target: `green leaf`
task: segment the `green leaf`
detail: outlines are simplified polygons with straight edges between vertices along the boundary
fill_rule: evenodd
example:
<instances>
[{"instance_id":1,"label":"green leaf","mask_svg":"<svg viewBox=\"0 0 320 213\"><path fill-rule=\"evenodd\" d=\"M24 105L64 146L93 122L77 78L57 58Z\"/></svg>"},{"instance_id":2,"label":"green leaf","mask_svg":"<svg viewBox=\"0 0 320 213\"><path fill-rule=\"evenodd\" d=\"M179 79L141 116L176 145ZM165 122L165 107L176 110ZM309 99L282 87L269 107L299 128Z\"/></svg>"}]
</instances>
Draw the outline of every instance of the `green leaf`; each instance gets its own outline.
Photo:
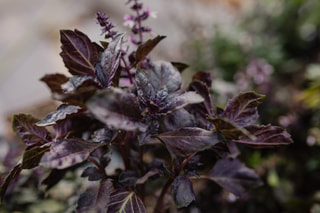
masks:
<instances>
[{"instance_id":1,"label":"green leaf","mask_svg":"<svg viewBox=\"0 0 320 213\"><path fill-rule=\"evenodd\" d=\"M233 98L229 101L228 102L221 116L227 118L231 121L239 126L244 127L250 125L252 125L257 120L258 116L257 106L260 105L265 97L264 95L260 95L256 93L252 92L246 92L240 94Z\"/></svg>"},{"instance_id":2,"label":"green leaf","mask_svg":"<svg viewBox=\"0 0 320 213\"><path fill-rule=\"evenodd\" d=\"M142 118L137 97L130 93L122 90L118 88L108 88L99 92L89 100L86 104L88 108L95 117L99 120L104 123L111 128L120 129L130 131L139 131L143 132L147 130L147 125L141 122Z\"/></svg>"},{"instance_id":3,"label":"green leaf","mask_svg":"<svg viewBox=\"0 0 320 213\"><path fill-rule=\"evenodd\" d=\"M146 211L143 203L139 197L133 192L126 191L122 189L117 189L112 192L110 196L110 201L108 204L108 212L117 213L145 213Z\"/></svg>"},{"instance_id":4,"label":"green leaf","mask_svg":"<svg viewBox=\"0 0 320 213\"><path fill-rule=\"evenodd\" d=\"M250 188L258 186L262 184L262 183L258 176L253 170L248 168L242 163L237 159L222 159L217 162L212 170L208 173L209 179L214 181L221 186L230 192L239 197L246 191Z\"/></svg>"},{"instance_id":5,"label":"green leaf","mask_svg":"<svg viewBox=\"0 0 320 213\"><path fill-rule=\"evenodd\" d=\"M91 152L102 144L98 143L88 142L78 139L63 139L65 140L60 140L53 142L51 146L50 151L45 153L41 160L41 165L52 168L58 169L62 169L67 168L82 162L86 160Z\"/></svg>"},{"instance_id":6,"label":"green leaf","mask_svg":"<svg viewBox=\"0 0 320 213\"><path fill-rule=\"evenodd\" d=\"M147 40L146 42L142 44L137 48L136 55L136 64L137 64L145 58L153 49L160 41L166 37L167 36L161 36L159 35L155 37L155 38Z\"/></svg>"},{"instance_id":7,"label":"green leaf","mask_svg":"<svg viewBox=\"0 0 320 213\"><path fill-rule=\"evenodd\" d=\"M173 158L179 157L183 158L200 151L202 151L210 148L221 141L217 133L212 131L208 131L200 128L194 127L185 127L172 132L168 132L155 136L156 137L165 144L168 150Z\"/></svg>"},{"instance_id":8,"label":"green leaf","mask_svg":"<svg viewBox=\"0 0 320 213\"><path fill-rule=\"evenodd\" d=\"M35 118L30 115L24 114L17 114L19 115L14 115L13 120L12 127L14 131L17 135L19 137L24 141L27 146L31 146L37 144L43 144L47 142L48 133L46 129L43 127L36 126L36 124L39 120Z\"/></svg>"}]
</instances>

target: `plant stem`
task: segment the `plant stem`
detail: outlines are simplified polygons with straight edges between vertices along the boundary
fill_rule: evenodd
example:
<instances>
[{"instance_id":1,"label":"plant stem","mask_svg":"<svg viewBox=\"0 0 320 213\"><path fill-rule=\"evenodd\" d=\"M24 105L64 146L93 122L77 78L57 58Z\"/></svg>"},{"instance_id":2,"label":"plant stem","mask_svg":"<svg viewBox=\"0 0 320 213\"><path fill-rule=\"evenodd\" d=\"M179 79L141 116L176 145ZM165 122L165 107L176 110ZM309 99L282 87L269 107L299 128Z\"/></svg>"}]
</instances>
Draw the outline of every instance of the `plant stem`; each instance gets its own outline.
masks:
<instances>
[{"instance_id":1,"label":"plant stem","mask_svg":"<svg viewBox=\"0 0 320 213\"><path fill-rule=\"evenodd\" d=\"M139 35L139 40L138 44L141 44L143 41L143 33L141 29L142 26L141 23L139 9L136 9L137 19L138 29L139 27L138 31ZM138 0L135 0L135 4L138 4Z\"/></svg>"},{"instance_id":2,"label":"plant stem","mask_svg":"<svg viewBox=\"0 0 320 213\"><path fill-rule=\"evenodd\" d=\"M164 197L167 192L169 188L173 182L175 178L176 177L170 177L162 189L161 193L154 208L154 213L163 213L165 209L163 209L163 201Z\"/></svg>"},{"instance_id":3,"label":"plant stem","mask_svg":"<svg viewBox=\"0 0 320 213\"><path fill-rule=\"evenodd\" d=\"M101 172L103 172L103 173L107 178L107 175L104 168L100 165L100 163L96 161L93 157L89 156L88 159L90 161L96 165Z\"/></svg>"},{"instance_id":4,"label":"plant stem","mask_svg":"<svg viewBox=\"0 0 320 213\"><path fill-rule=\"evenodd\" d=\"M196 152L190 155L186 158L183 161L180 165L178 169L175 171L175 175L169 178L168 180L162 189L161 193L156 204L154 209L154 213L164 213L162 212L166 209L163 209L163 201L164 197L168 190L171 185L177 176L179 176L180 173L184 167L188 162L196 153Z\"/></svg>"}]
</instances>

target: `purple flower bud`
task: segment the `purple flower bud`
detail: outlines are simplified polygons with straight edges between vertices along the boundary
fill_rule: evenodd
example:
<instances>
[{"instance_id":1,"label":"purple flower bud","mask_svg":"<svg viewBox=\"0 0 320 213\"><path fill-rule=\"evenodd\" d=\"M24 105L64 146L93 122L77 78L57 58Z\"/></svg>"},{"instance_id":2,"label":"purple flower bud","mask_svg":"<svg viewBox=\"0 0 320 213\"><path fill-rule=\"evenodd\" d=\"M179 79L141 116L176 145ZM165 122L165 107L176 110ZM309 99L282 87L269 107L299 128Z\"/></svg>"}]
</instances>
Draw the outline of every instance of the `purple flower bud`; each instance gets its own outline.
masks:
<instances>
[{"instance_id":1,"label":"purple flower bud","mask_svg":"<svg viewBox=\"0 0 320 213\"><path fill-rule=\"evenodd\" d=\"M105 37L108 38L112 38L118 33L115 31L110 30L115 27L114 26L109 19L109 17L105 17L107 16L105 14L101 12L97 12L96 17L97 21L97 25L98 24L102 27L101 32L102 30L102 34L106 33Z\"/></svg>"}]
</instances>

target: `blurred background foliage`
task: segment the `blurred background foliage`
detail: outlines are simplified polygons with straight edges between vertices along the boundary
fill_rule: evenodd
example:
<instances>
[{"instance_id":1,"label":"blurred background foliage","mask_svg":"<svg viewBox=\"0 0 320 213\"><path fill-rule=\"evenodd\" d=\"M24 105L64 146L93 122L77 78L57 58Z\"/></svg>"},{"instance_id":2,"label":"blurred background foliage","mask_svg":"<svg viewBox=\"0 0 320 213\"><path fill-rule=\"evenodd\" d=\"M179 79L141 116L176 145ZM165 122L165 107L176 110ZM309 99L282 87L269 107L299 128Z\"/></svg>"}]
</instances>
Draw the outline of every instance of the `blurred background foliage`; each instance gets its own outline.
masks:
<instances>
[{"instance_id":1,"label":"blurred background foliage","mask_svg":"<svg viewBox=\"0 0 320 213\"><path fill-rule=\"evenodd\" d=\"M178 212L226 212L267 213L271 212L300 213L304 212L319 213L320 209L320 11L320 0L259 0L254 3L254 7L244 12L241 20L236 28L231 31L224 31L222 27L217 25L212 35L191 39L183 46L186 50L184 58L190 66L191 73L199 70L211 71L213 79L213 93L216 100L216 105L221 106L225 104L227 99L242 91L253 90L267 95L263 105L259 109L261 123L269 123L286 127L292 136L295 143L287 147L255 150L245 147L239 147L243 153L239 157L250 167L256 170L265 182L263 186L251 191L244 197L237 199L214 184L207 182L197 188L199 194L194 204L189 209L182 209ZM74 174L67 174L63 181L46 193L36 190L42 180L36 178L47 172L42 169L38 169L33 172L25 172L10 189L5 202L0 208L0 212L72 212L79 189L85 183ZM1 160L0 171L2 184L5 176L14 165L15 160L21 154L17 151L9 151ZM2 140L13 147L17 143ZM20 150L15 147L11 150Z\"/></svg>"},{"instance_id":2,"label":"blurred background foliage","mask_svg":"<svg viewBox=\"0 0 320 213\"><path fill-rule=\"evenodd\" d=\"M259 173L264 180L264 186L257 189L248 194L248 197L236 200L221 197L221 192L207 204L217 207L216 212L320 212L320 71L320 0L265 0L256 2L254 7L245 13L237 28L230 32L225 32L221 26L216 26L212 36L190 42L188 47L196 51L188 51L187 57L190 61L193 70L210 70L214 77L213 86L217 99L216 105L223 104L226 100L239 91L253 90L268 95L263 105L259 108L261 123L271 123L284 126L292 135L295 144L282 148L255 150L242 147L242 153L240 157ZM216 189L205 188L203 197L210 197ZM204 206L201 212L208 212Z\"/></svg>"}]
</instances>

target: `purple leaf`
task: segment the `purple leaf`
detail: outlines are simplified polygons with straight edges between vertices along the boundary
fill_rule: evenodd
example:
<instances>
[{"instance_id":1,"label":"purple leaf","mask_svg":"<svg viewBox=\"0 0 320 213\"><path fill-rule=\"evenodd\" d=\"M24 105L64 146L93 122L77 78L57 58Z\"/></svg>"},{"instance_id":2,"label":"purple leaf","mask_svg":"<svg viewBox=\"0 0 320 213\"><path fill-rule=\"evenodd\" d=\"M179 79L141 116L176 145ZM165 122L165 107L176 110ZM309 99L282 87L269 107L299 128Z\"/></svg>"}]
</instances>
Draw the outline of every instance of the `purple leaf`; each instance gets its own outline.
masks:
<instances>
[{"instance_id":1,"label":"purple leaf","mask_svg":"<svg viewBox=\"0 0 320 213\"><path fill-rule=\"evenodd\" d=\"M174 131L181 128L186 127L195 127L196 125L193 115L192 115L184 109L180 109L178 110L173 112L165 116L160 120L159 127L159 133Z\"/></svg>"},{"instance_id":2,"label":"purple leaf","mask_svg":"<svg viewBox=\"0 0 320 213\"><path fill-rule=\"evenodd\" d=\"M43 144L47 142L48 133L46 129L43 127L36 126L36 124L34 124L40 120L34 118L30 115L22 114L18 114L20 115L14 115L13 119L13 123L12 126L14 131L17 135L19 137L24 141L27 146L31 146L37 144Z\"/></svg>"},{"instance_id":3,"label":"purple leaf","mask_svg":"<svg viewBox=\"0 0 320 213\"><path fill-rule=\"evenodd\" d=\"M167 36L162 36L158 35L158 36L152 39L147 40L146 42L142 44L137 48L136 55L136 64L137 64L145 58L153 49L160 41L166 37Z\"/></svg>"},{"instance_id":4,"label":"purple leaf","mask_svg":"<svg viewBox=\"0 0 320 213\"><path fill-rule=\"evenodd\" d=\"M158 107L164 100L159 100L159 96L158 92L161 91L165 92L169 95L176 92L180 89L182 81L179 71L169 62L160 62L151 64L151 70L145 70L137 69L136 78L135 77L139 97L144 104L146 104L150 101L154 103Z\"/></svg>"},{"instance_id":5,"label":"purple leaf","mask_svg":"<svg viewBox=\"0 0 320 213\"><path fill-rule=\"evenodd\" d=\"M1 185L0 190L0 205L3 200L5 196L5 194L10 184L15 178L19 176L19 175L22 170L20 162L19 164L18 164L11 170L9 174L6 178L3 184Z\"/></svg>"},{"instance_id":6,"label":"purple leaf","mask_svg":"<svg viewBox=\"0 0 320 213\"><path fill-rule=\"evenodd\" d=\"M126 191L122 189L118 189L113 191L110 196L110 201L108 204L108 212L127 213L145 213L146 211L143 203L139 197L133 192Z\"/></svg>"},{"instance_id":7,"label":"purple leaf","mask_svg":"<svg viewBox=\"0 0 320 213\"><path fill-rule=\"evenodd\" d=\"M177 62L171 62L171 63L181 74L187 67L188 69L189 65L183 63Z\"/></svg>"},{"instance_id":8,"label":"purple leaf","mask_svg":"<svg viewBox=\"0 0 320 213\"><path fill-rule=\"evenodd\" d=\"M172 186L172 195L174 200L177 207L178 208L186 207L190 205L191 202L195 200L195 195L193 190L192 181L186 176L179 176L175 178L175 179Z\"/></svg>"},{"instance_id":9,"label":"purple leaf","mask_svg":"<svg viewBox=\"0 0 320 213\"><path fill-rule=\"evenodd\" d=\"M56 112L53 112L49 114L42 120L36 123L37 126L47 126L56 124L57 121L60 121L65 119L69 116L73 114L79 113L79 110L80 112L82 108L78 106L62 104L58 107Z\"/></svg>"},{"instance_id":10,"label":"purple leaf","mask_svg":"<svg viewBox=\"0 0 320 213\"><path fill-rule=\"evenodd\" d=\"M220 142L217 132L208 131L200 128L194 127L185 127L187 128L182 128L172 132L168 132L155 136L159 139L165 144L168 150L173 158L179 157L183 158L200 151L210 148L214 145Z\"/></svg>"},{"instance_id":11,"label":"purple leaf","mask_svg":"<svg viewBox=\"0 0 320 213\"><path fill-rule=\"evenodd\" d=\"M247 190L250 188L261 185L262 183L257 174L253 170L248 168L242 163L237 159L222 159L218 160L213 169L208 173L209 179L214 181L221 186L230 192L239 197Z\"/></svg>"},{"instance_id":12,"label":"purple leaf","mask_svg":"<svg viewBox=\"0 0 320 213\"><path fill-rule=\"evenodd\" d=\"M68 170L66 169L60 170L56 169L52 169L54 170L51 170L50 174L41 182L41 184L46 185L46 191L47 191L54 186L62 179L63 179Z\"/></svg>"},{"instance_id":13,"label":"purple leaf","mask_svg":"<svg viewBox=\"0 0 320 213\"><path fill-rule=\"evenodd\" d=\"M30 169L34 168L38 166L41 159L44 154L45 153L50 150L50 146L47 146L45 145L40 147L38 146L32 148L24 151L22 159L21 168L24 169Z\"/></svg>"},{"instance_id":14,"label":"purple leaf","mask_svg":"<svg viewBox=\"0 0 320 213\"><path fill-rule=\"evenodd\" d=\"M209 72L198 71L197 73L193 75L192 80L193 81L199 81L203 83L208 87L206 88L211 88L212 81L211 76Z\"/></svg>"},{"instance_id":15,"label":"purple leaf","mask_svg":"<svg viewBox=\"0 0 320 213\"><path fill-rule=\"evenodd\" d=\"M244 127L252 124L257 120L258 116L257 106L261 104L265 96L257 94L253 92L245 92L247 93L242 93L231 99L227 104L223 112L222 116L229 119L229 120L233 122L239 126Z\"/></svg>"},{"instance_id":16,"label":"purple leaf","mask_svg":"<svg viewBox=\"0 0 320 213\"><path fill-rule=\"evenodd\" d=\"M203 102L204 99L201 96L194 92L186 92L178 96L173 97L166 101L169 102L164 106L160 108L160 110L159 114L164 115L171 113L173 113L172 112L185 107L188 105L195 104Z\"/></svg>"},{"instance_id":17,"label":"purple leaf","mask_svg":"<svg viewBox=\"0 0 320 213\"><path fill-rule=\"evenodd\" d=\"M70 73L74 75L89 75L95 78L95 72L94 65L97 61L98 55L103 49L95 43L91 42L89 38L83 33L77 30L72 31L70 30L60 30L60 34L62 46L62 51L60 54L63 59L65 65L69 70Z\"/></svg>"},{"instance_id":18,"label":"purple leaf","mask_svg":"<svg viewBox=\"0 0 320 213\"><path fill-rule=\"evenodd\" d=\"M93 115L102 122L106 124L110 128L120 129L130 131L139 131L143 132L147 130L147 125L141 122L142 116L139 107L138 100L133 94L124 91L118 88L108 88L98 93L90 99L88 101L86 105Z\"/></svg>"},{"instance_id":19,"label":"purple leaf","mask_svg":"<svg viewBox=\"0 0 320 213\"><path fill-rule=\"evenodd\" d=\"M88 180L91 181L95 181L103 179L105 176L105 174L96 167L94 167L90 166L85 169L81 175L81 177L88 177Z\"/></svg>"},{"instance_id":20,"label":"purple leaf","mask_svg":"<svg viewBox=\"0 0 320 213\"><path fill-rule=\"evenodd\" d=\"M52 168L61 169L67 168L82 162L86 160L91 152L100 145L98 144L100 143L93 143L88 142L78 139L66 139L62 140L59 140L55 142L53 142L51 146L50 151L45 153L41 160L41 164L48 167Z\"/></svg>"},{"instance_id":21,"label":"purple leaf","mask_svg":"<svg viewBox=\"0 0 320 213\"><path fill-rule=\"evenodd\" d=\"M281 127L268 125L264 125L260 126L249 126L245 129L257 138L254 140L250 139L249 137L245 135L241 136L238 140L231 140L238 143L242 143L255 147L266 147L282 145L287 145L293 142L289 133Z\"/></svg>"},{"instance_id":22,"label":"purple leaf","mask_svg":"<svg viewBox=\"0 0 320 213\"><path fill-rule=\"evenodd\" d=\"M52 93L63 93L63 90L61 86L65 83L68 82L69 78L62 74L49 74L51 75L46 75L40 79L41 81L45 82L50 89Z\"/></svg>"},{"instance_id":23,"label":"purple leaf","mask_svg":"<svg viewBox=\"0 0 320 213\"><path fill-rule=\"evenodd\" d=\"M110 179L101 182L98 187L86 191L85 193L81 194L79 199L77 203L76 212L79 213L84 213L91 212L100 213L111 212L109 211L108 210L108 204L110 200L110 194L112 190L112 183Z\"/></svg>"},{"instance_id":24,"label":"purple leaf","mask_svg":"<svg viewBox=\"0 0 320 213\"><path fill-rule=\"evenodd\" d=\"M116 136L116 132L112 130L107 128L102 128L104 129L99 129L94 132L92 136L91 136L93 141L95 142L102 143L107 142L111 142L114 138Z\"/></svg>"},{"instance_id":25,"label":"purple leaf","mask_svg":"<svg viewBox=\"0 0 320 213\"><path fill-rule=\"evenodd\" d=\"M192 81L189 86L189 90L192 91L196 91L204 100L203 104L206 110L206 112L209 116L213 116L216 115L215 110L215 108L213 100L211 96L210 91L205 82L203 82L196 80L197 81Z\"/></svg>"},{"instance_id":26,"label":"purple leaf","mask_svg":"<svg viewBox=\"0 0 320 213\"><path fill-rule=\"evenodd\" d=\"M62 90L63 88L63 93L67 94L71 94L79 87L84 84L86 84L86 86L90 86L91 85L96 86L97 84L94 79L90 76L71 76L68 81L61 85Z\"/></svg>"},{"instance_id":27,"label":"purple leaf","mask_svg":"<svg viewBox=\"0 0 320 213\"><path fill-rule=\"evenodd\" d=\"M238 139L241 135L245 135L253 140L255 140L256 139L254 135L250 134L250 132L243 127L242 127L231 121L226 118L222 117L209 117L208 120L214 124L217 130L223 134L226 139L230 140L234 139Z\"/></svg>"},{"instance_id":28,"label":"purple leaf","mask_svg":"<svg viewBox=\"0 0 320 213\"><path fill-rule=\"evenodd\" d=\"M97 63L95 67L95 71L97 78L103 87L107 88L111 86L112 85L112 81L115 76L117 70L119 66L121 57L121 46L122 44L123 34L119 34L114 37L114 38L109 44L105 51L99 55Z\"/></svg>"},{"instance_id":29,"label":"purple leaf","mask_svg":"<svg viewBox=\"0 0 320 213\"><path fill-rule=\"evenodd\" d=\"M121 174L119 176L119 182L124 185L127 186L131 186L135 185L136 182L139 174L138 175L138 171L134 170L128 170L121 172Z\"/></svg>"},{"instance_id":30,"label":"purple leaf","mask_svg":"<svg viewBox=\"0 0 320 213\"><path fill-rule=\"evenodd\" d=\"M68 81L61 85L62 91L63 92L54 92L53 94L53 98L60 101L71 104L76 105L80 105L80 106L84 105L84 102L88 100L95 92L96 90L101 88L101 87L94 79L89 76L73 76Z\"/></svg>"}]
</instances>

